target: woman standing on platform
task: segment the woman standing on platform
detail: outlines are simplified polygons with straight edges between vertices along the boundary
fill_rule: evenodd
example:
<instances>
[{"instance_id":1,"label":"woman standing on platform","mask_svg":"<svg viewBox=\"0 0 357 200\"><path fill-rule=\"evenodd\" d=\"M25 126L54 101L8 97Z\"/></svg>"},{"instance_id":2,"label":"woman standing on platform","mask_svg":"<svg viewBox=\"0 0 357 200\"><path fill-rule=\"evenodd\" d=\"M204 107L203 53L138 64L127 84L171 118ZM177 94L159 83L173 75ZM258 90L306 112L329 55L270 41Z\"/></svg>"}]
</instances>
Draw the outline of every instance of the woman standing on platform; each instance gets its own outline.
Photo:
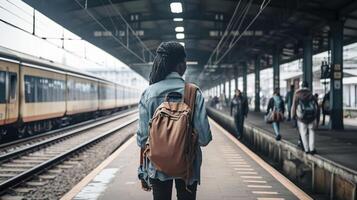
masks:
<instances>
[{"instance_id":1,"label":"woman standing on platform","mask_svg":"<svg viewBox=\"0 0 357 200\"><path fill-rule=\"evenodd\" d=\"M234 117L234 121L236 126L237 131L236 134L236 138L240 140L242 137L244 129L244 119L247 118L248 110L249 110L247 98L243 95L239 89L235 89L235 94L231 102L230 111L230 115Z\"/></svg>"},{"instance_id":2,"label":"woman standing on platform","mask_svg":"<svg viewBox=\"0 0 357 200\"><path fill-rule=\"evenodd\" d=\"M267 109L266 115L270 115L267 117L272 118L268 121L271 121L273 126L274 132L276 136L276 140L280 141L279 140L281 139L280 128L280 123L282 120L283 122L285 109L284 102L281 96L280 97L279 89L275 88L273 96L274 97L270 98Z\"/></svg>"},{"instance_id":3,"label":"woman standing on platform","mask_svg":"<svg viewBox=\"0 0 357 200\"><path fill-rule=\"evenodd\" d=\"M175 94L181 98L184 96L185 81L182 77L186 70L186 55L184 47L179 42L162 42L156 52L157 54L154 60L152 70L150 74L150 85L143 93L139 105L139 127L137 133L137 143L140 148L142 153L147 145L147 141L149 137L149 127L152 127L152 118L156 109L165 101L168 101L169 94ZM173 180L175 180L175 185L177 192L177 199L182 200L192 200L196 199L196 192L197 186L200 182L200 170L202 159L202 154L200 146L206 146L212 139L210 128L205 107L204 98L201 91L198 89L196 94L192 119L194 131L198 136L198 144L194 151L195 155L193 160L192 173L188 181L175 177L170 176L157 169L154 163L149 160L145 160L145 164L139 167L139 177L142 183L142 188L147 191L153 189L153 200L170 200L172 195L172 190ZM168 124L163 124L159 126L165 127ZM150 128L150 135L152 133Z\"/></svg>"}]
</instances>

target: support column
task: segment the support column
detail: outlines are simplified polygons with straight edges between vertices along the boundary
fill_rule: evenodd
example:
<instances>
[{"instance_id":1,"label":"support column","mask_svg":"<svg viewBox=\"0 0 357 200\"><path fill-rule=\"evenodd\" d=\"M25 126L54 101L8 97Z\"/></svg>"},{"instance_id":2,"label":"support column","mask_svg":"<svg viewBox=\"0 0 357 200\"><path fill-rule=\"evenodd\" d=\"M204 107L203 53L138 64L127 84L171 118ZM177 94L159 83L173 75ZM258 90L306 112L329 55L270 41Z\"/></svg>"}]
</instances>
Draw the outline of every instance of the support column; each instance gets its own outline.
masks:
<instances>
[{"instance_id":1,"label":"support column","mask_svg":"<svg viewBox=\"0 0 357 200\"><path fill-rule=\"evenodd\" d=\"M256 60L255 61L255 112L260 112L260 56L257 56Z\"/></svg>"},{"instance_id":2,"label":"support column","mask_svg":"<svg viewBox=\"0 0 357 200\"><path fill-rule=\"evenodd\" d=\"M343 28L344 22L340 21L336 21L331 23L330 27L331 33L331 70L330 93L330 105L332 109L331 111L330 120L329 124L330 128L336 130L340 130L344 129L343 116L343 86L342 82L343 76Z\"/></svg>"},{"instance_id":3,"label":"support column","mask_svg":"<svg viewBox=\"0 0 357 200\"><path fill-rule=\"evenodd\" d=\"M280 59L280 52L279 48L276 48L273 56L273 89L278 88L279 92L280 90L280 65L279 67Z\"/></svg>"},{"instance_id":4,"label":"support column","mask_svg":"<svg viewBox=\"0 0 357 200\"><path fill-rule=\"evenodd\" d=\"M243 93L246 97L247 95L247 63L245 62L241 63L243 64Z\"/></svg>"},{"instance_id":5,"label":"support column","mask_svg":"<svg viewBox=\"0 0 357 200\"><path fill-rule=\"evenodd\" d=\"M225 98L226 96L226 80L224 78L223 87L223 92Z\"/></svg>"},{"instance_id":6,"label":"support column","mask_svg":"<svg viewBox=\"0 0 357 200\"><path fill-rule=\"evenodd\" d=\"M229 79L228 86L228 98L230 102L231 99L231 79L229 75L228 77L228 81Z\"/></svg>"},{"instance_id":7,"label":"support column","mask_svg":"<svg viewBox=\"0 0 357 200\"><path fill-rule=\"evenodd\" d=\"M234 76L235 90L239 89L238 88L238 70L236 65L235 67L234 70L235 68L234 72Z\"/></svg>"},{"instance_id":8,"label":"support column","mask_svg":"<svg viewBox=\"0 0 357 200\"><path fill-rule=\"evenodd\" d=\"M312 59L313 57L312 36L307 36L305 40L303 42L303 80L307 82L310 90L313 91L313 72L312 67L313 63Z\"/></svg>"},{"instance_id":9,"label":"support column","mask_svg":"<svg viewBox=\"0 0 357 200\"><path fill-rule=\"evenodd\" d=\"M220 83L219 86L219 95L218 95L219 97L222 93L222 83Z\"/></svg>"}]
</instances>

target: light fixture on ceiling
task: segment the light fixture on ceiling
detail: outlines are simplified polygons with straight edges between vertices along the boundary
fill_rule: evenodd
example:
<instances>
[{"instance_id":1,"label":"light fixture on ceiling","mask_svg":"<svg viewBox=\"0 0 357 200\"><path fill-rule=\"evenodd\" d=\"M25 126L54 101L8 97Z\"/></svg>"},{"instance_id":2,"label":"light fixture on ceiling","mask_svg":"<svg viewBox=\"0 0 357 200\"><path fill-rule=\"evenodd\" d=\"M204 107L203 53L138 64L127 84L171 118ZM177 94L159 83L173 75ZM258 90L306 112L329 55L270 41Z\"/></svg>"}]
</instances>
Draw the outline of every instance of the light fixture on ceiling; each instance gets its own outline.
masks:
<instances>
[{"instance_id":1,"label":"light fixture on ceiling","mask_svg":"<svg viewBox=\"0 0 357 200\"><path fill-rule=\"evenodd\" d=\"M180 26L181 27L175 27L175 31L178 32L184 32L184 27Z\"/></svg>"},{"instance_id":2,"label":"light fixture on ceiling","mask_svg":"<svg viewBox=\"0 0 357 200\"><path fill-rule=\"evenodd\" d=\"M179 22L183 21L183 18L173 18L173 21Z\"/></svg>"},{"instance_id":3,"label":"light fixture on ceiling","mask_svg":"<svg viewBox=\"0 0 357 200\"><path fill-rule=\"evenodd\" d=\"M184 39L185 38L185 34L183 33L177 33L176 35L176 39Z\"/></svg>"},{"instance_id":4,"label":"light fixture on ceiling","mask_svg":"<svg viewBox=\"0 0 357 200\"><path fill-rule=\"evenodd\" d=\"M189 65L198 65L198 61L186 61L186 64Z\"/></svg>"},{"instance_id":5,"label":"light fixture on ceiling","mask_svg":"<svg viewBox=\"0 0 357 200\"><path fill-rule=\"evenodd\" d=\"M174 13L182 13L182 3L178 2L172 2L170 5L171 12Z\"/></svg>"}]
</instances>

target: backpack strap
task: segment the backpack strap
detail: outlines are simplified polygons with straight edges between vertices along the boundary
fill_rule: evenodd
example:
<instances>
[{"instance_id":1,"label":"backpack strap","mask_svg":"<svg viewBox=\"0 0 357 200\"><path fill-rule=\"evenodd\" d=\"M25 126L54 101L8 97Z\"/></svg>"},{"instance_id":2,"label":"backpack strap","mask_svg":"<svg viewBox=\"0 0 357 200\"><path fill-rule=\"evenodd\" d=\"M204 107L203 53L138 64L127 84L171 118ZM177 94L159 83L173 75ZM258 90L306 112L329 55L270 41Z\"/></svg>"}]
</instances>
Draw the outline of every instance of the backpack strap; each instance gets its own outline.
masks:
<instances>
[{"instance_id":1,"label":"backpack strap","mask_svg":"<svg viewBox=\"0 0 357 200\"><path fill-rule=\"evenodd\" d=\"M188 152L191 152L187 154L189 154L195 151L195 144L192 142L194 142L192 139L193 127L193 123L195 107L196 97L196 93L198 89L198 87L193 84L189 83L185 83L184 94L184 103L185 103L190 107L191 111L190 121L191 121L188 131L188 132L190 136L188 147ZM192 169L193 165L192 164L194 160L190 160L188 163L187 167L186 165L187 174L185 178L184 176L186 188L189 192L191 192L188 188L189 179L191 178L193 173ZM187 159L193 159L194 157L190 158Z\"/></svg>"},{"instance_id":2,"label":"backpack strap","mask_svg":"<svg viewBox=\"0 0 357 200\"><path fill-rule=\"evenodd\" d=\"M184 101L191 109L193 115L195 108L196 94L198 87L193 84L189 83L185 83L184 94Z\"/></svg>"}]
</instances>

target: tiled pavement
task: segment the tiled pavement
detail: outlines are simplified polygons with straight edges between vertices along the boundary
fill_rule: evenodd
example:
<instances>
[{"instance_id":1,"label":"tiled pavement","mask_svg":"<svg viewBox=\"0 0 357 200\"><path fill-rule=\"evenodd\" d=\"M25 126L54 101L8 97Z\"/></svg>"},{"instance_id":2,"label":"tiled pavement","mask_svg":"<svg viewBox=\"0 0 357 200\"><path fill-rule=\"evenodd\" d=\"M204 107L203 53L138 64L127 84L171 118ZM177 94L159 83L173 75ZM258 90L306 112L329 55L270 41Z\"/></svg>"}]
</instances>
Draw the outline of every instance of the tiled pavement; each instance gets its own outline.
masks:
<instances>
[{"instance_id":1,"label":"tiled pavement","mask_svg":"<svg viewBox=\"0 0 357 200\"><path fill-rule=\"evenodd\" d=\"M202 200L224 200L251 199L268 200L299 199L276 179L249 156L236 144L230 139L222 133L221 129L212 122L211 127L213 136L213 140L207 147L203 148L203 156L202 177L201 184L198 188L197 199ZM131 144L88 184L76 195L75 199L102 199L109 200L113 199L134 200L151 199L151 193L145 192L140 189L139 183L137 177L137 171L139 150L136 145L133 139Z\"/></svg>"}]
</instances>

